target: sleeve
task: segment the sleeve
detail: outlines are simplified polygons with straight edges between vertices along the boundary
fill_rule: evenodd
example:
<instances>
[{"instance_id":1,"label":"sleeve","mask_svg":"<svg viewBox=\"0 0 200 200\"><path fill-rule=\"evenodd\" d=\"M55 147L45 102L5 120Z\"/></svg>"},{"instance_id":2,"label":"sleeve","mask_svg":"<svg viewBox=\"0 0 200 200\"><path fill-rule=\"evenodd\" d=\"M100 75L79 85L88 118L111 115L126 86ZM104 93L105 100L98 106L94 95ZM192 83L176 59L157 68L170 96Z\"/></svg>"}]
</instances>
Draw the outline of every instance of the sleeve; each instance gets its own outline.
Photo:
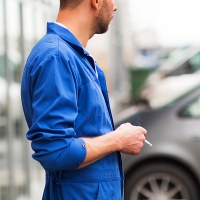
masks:
<instances>
[{"instance_id":1,"label":"sleeve","mask_svg":"<svg viewBox=\"0 0 200 200\"><path fill-rule=\"evenodd\" d=\"M72 69L66 59L60 56L51 56L30 72L30 85L32 101L32 124L27 134L27 139L31 140L31 146L34 151L33 158L41 163L44 169L48 171L67 170L71 170L75 169L84 161L86 154L86 148L83 140L77 138L74 130L75 120L78 113L77 102L77 98L78 89L74 71Z\"/></svg>"}]
</instances>

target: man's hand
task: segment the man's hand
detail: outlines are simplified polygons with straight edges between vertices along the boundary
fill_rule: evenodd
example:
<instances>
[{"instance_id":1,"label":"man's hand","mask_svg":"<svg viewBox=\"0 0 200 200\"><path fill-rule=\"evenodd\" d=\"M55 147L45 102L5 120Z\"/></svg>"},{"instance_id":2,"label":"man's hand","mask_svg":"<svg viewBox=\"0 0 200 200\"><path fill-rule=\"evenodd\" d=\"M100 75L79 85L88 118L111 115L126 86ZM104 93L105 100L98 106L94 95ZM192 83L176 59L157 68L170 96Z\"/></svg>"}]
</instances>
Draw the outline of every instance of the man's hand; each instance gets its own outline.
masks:
<instances>
[{"instance_id":1,"label":"man's hand","mask_svg":"<svg viewBox=\"0 0 200 200\"><path fill-rule=\"evenodd\" d=\"M121 125L115 130L116 136L116 137L121 145L121 150L120 150L122 153L134 155L138 154L141 150L143 146L143 143L145 139L145 135L147 134L147 131L143 128L139 126L134 126L129 123L126 123Z\"/></svg>"}]
</instances>

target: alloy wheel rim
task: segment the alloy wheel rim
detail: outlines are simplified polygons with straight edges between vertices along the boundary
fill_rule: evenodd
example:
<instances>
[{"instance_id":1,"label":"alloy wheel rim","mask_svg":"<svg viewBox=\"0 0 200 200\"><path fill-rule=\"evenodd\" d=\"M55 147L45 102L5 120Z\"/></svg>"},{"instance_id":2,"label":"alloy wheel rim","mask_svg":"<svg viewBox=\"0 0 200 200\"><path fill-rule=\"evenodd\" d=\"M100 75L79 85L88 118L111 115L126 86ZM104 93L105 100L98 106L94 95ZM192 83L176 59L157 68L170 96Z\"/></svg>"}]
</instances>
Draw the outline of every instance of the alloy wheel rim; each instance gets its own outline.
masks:
<instances>
[{"instance_id":1,"label":"alloy wheel rim","mask_svg":"<svg viewBox=\"0 0 200 200\"><path fill-rule=\"evenodd\" d=\"M155 173L148 175L139 180L136 184L136 186L132 191L130 200L180 200L189 200L189 192L185 186L183 185L182 181L177 178L176 176L166 173Z\"/></svg>"}]
</instances>

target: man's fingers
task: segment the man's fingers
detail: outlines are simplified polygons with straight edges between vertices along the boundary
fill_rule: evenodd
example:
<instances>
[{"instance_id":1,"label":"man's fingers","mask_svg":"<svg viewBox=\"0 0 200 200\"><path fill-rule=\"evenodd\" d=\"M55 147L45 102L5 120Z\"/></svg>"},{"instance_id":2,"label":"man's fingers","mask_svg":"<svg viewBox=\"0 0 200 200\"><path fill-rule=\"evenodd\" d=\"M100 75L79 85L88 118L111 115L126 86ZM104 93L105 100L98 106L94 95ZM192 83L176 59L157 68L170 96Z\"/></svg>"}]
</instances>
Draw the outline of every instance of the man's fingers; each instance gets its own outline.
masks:
<instances>
[{"instance_id":1,"label":"man's fingers","mask_svg":"<svg viewBox=\"0 0 200 200\"><path fill-rule=\"evenodd\" d=\"M146 135L147 134L147 130L144 128L140 126L138 127L140 127L143 134Z\"/></svg>"}]
</instances>

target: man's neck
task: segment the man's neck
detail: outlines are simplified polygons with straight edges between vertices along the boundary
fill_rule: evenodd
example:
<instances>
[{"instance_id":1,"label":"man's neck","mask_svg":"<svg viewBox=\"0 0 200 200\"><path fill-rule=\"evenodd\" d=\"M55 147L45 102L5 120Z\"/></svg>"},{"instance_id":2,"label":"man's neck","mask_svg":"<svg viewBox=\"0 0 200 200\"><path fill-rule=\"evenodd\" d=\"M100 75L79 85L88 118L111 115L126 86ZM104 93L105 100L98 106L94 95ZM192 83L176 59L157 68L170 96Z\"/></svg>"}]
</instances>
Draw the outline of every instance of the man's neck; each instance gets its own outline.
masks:
<instances>
[{"instance_id":1,"label":"man's neck","mask_svg":"<svg viewBox=\"0 0 200 200\"><path fill-rule=\"evenodd\" d=\"M82 45L84 47L86 47L88 40L94 35L91 33L91 29L89 20L87 20L87 14L84 18L83 12L78 14L77 15L78 11L74 12L66 11L66 10L64 11L60 11L58 14L58 16L56 22L61 24L66 27L72 32Z\"/></svg>"}]
</instances>

